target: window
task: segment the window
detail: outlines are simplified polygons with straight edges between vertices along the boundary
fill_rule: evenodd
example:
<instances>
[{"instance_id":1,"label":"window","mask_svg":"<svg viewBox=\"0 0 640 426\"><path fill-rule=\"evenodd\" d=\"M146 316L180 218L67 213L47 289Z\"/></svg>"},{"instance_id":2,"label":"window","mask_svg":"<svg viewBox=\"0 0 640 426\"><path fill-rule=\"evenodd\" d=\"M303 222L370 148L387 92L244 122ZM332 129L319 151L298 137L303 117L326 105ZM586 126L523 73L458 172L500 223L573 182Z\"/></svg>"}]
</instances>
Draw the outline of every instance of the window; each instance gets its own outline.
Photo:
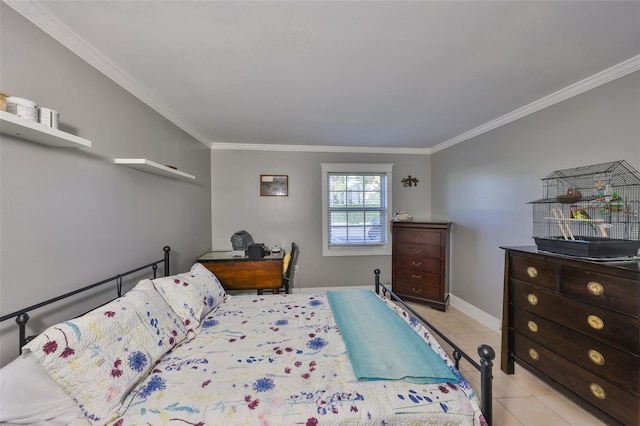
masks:
<instances>
[{"instance_id":1,"label":"window","mask_svg":"<svg viewBox=\"0 0 640 426\"><path fill-rule=\"evenodd\" d=\"M323 205L323 256L365 255L391 255L391 248L389 237L389 222L391 218L391 200L392 164L356 164L322 163Z\"/></svg>"}]
</instances>

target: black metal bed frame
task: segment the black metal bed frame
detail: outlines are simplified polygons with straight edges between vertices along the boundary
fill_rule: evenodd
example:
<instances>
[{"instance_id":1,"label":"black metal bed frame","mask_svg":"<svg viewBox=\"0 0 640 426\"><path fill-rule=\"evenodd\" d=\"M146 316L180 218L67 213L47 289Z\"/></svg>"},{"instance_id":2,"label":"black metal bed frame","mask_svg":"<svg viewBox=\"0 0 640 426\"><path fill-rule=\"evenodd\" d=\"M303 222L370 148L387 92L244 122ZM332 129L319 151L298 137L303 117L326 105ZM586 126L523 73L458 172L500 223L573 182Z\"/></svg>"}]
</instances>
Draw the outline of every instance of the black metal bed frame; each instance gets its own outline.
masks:
<instances>
[{"instance_id":1,"label":"black metal bed frame","mask_svg":"<svg viewBox=\"0 0 640 426\"><path fill-rule=\"evenodd\" d=\"M26 326L29 319L28 311L29 312L94 288L114 281L116 281L117 297L122 296L122 281L124 277L148 268L153 269L153 278L156 279L158 264L164 263L164 276L170 275L170 245L163 248L164 254L163 259L158 260L144 265L131 270L100 281L81 288L67 293L19 310L0 317L0 323L13 317L19 326L19 349L21 354L23 346L36 336L26 336Z\"/></svg>"},{"instance_id":2,"label":"black metal bed frame","mask_svg":"<svg viewBox=\"0 0 640 426\"><path fill-rule=\"evenodd\" d=\"M459 360L464 357L469 363L481 373L481 409L488 425L492 425L492 362L495 357L495 352L490 346L482 344L478 348L478 353L480 357L480 365L419 314L386 286L380 283L380 269L374 270L375 278L375 288L376 294L380 294L381 287L384 295L389 293L393 300L397 300L404 308L410 312L454 349L453 356L455 365L459 370ZM170 275L170 247L165 245L163 259L158 260L81 288L0 317L0 322L13 318L19 326L19 342L20 354L23 346L36 336L26 336L26 326L29 319L29 312L105 284L116 281L117 297L122 296L122 281L124 277L148 268L153 269L153 278L156 279L158 264L164 263L164 276Z\"/></svg>"},{"instance_id":3,"label":"black metal bed frame","mask_svg":"<svg viewBox=\"0 0 640 426\"><path fill-rule=\"evenodd\" d=\"M495 357L495 351L491 346L483 344L480 345L477 350L480 360L479 364L456 345L433 325L426 320L384 284L380 283L380 270L375 268L375 294L379 294L382 287L383 295L390 294L393 300L397 301L406 309L449 345L453 348L453 356L456 369L459 369L459 363L461 358L465 358L469 363L481 373L481 393L480 397L481 405L481 410L489 426L492 426L492 368Z\"/></svg>"}]
</instances>

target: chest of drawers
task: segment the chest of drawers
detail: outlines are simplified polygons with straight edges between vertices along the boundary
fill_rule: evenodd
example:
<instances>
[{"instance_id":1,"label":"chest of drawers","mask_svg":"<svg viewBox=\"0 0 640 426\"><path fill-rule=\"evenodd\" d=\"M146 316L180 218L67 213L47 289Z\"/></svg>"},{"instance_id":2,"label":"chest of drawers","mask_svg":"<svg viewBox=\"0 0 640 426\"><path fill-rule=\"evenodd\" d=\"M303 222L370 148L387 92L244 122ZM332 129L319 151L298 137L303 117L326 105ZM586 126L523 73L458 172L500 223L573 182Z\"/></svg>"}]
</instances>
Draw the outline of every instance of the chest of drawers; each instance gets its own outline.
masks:
<instances>
[{"instance_id":1,"label":"chest of drawers","mask_svg":"<svg viewBox=\"0 0 640 426\"><path fill-rule=\"evenodd\" d=\"M427 304L439 310L445 311L449 303L449 263L448 259L450 223L414 222L394 222L392 233L392 288L394 292L405 299Z\"/></svg>"},{"instance_id":2,"label":"chest of drawers","mask_svg":"<svg viewBox=\"0 0 640 426\"><path fill-rule=\"evenodd\" d=\"M535 247L505 248L505 270L501 369L508 374L514 373L514 362L523 366L555 387L595 415L612 424L640 425L640 325L639 321L640 291L640 261L618 262L596 262L537 252Z\"/></svg>"}]
</instances>

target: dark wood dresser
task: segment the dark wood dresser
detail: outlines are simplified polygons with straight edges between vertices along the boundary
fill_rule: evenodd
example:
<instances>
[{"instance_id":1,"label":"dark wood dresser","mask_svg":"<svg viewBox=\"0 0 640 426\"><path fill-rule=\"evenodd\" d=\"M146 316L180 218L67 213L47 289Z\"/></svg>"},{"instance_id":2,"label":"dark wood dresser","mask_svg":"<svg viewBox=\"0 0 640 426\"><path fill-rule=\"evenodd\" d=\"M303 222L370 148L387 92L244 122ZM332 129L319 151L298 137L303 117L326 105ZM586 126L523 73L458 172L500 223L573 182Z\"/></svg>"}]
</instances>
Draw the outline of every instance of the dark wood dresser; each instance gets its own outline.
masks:
<instances>
[{"instance_id":1,"label":"dark wood dresser","mask_svg":"<svg viewBox=\"0 0 640 426\"><path fill-rule=\"evenodd\" d=\"M441 311L445 311L449 303L449 238L451 223L447 222L392 222L392 286L393 292L407 300L423 303Z\"/></svg>"},{"instance_id":2,"label":"dark wood dresser","mask_svg":"<svg viewBox=\"0 0 640 426\"><path fill-rule=\"evenodd\" d=\"M640 336L639 317L640 295L640 261L610 262L597 262L540 252L534 247L506 247L505 252L505 270L501 362L501 369L508 374L513 374L515 362L534 373L601 419L611 424L640 425L640 374Z\"/></svg>"}]
</instances>

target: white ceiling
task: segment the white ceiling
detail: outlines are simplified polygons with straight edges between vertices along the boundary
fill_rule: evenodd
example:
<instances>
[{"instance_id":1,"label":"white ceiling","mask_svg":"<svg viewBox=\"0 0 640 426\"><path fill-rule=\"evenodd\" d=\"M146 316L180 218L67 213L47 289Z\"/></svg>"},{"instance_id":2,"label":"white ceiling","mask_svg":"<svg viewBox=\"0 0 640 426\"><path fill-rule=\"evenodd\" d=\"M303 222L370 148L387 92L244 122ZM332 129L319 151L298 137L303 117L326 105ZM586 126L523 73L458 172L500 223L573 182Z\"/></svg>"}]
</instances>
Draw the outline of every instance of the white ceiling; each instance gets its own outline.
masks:
<instances>
[{"instance_id":1,"label":"white ceiling","mask_svg":"<svg viewBox=\"0 0 640 426\"><path fill-rule=\"evenodd\" d=\"M434 152L640 68L640 2L636 1L260 1L39 1L7 0L5 2L204 144L214 147L261 147L265 149L340 147L376 151Z\"/></svg>"}]
</instances>

